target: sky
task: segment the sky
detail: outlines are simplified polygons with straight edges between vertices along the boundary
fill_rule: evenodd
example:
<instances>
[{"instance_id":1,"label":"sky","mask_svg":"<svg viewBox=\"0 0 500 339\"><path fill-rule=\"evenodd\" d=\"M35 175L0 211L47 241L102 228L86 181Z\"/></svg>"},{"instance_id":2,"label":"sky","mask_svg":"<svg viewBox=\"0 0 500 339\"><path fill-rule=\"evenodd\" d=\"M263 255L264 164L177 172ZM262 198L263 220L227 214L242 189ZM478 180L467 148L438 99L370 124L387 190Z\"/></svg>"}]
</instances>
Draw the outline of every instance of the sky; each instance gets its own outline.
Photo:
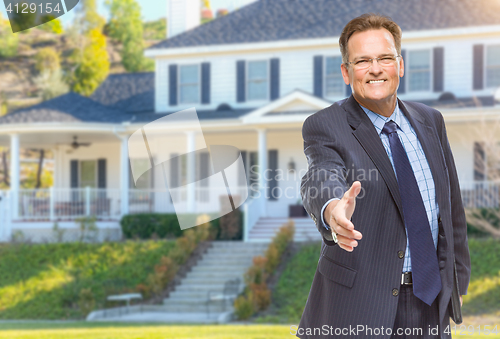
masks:
<instances>
[{"instance_id":1,"label":"sky","mask_svg":"<svg viewBox=\"0 0 500 339\"><path fill-rule=\"evenodd\" d=\"M167 0L137 0L137 1L141 7L142 16L145 21L152 21L166 16ZM229 10L233 10L243 6L248 3L255 1L256 0L210 0L213 13L215 14L218 9L224 8ZM107 18L109 14L105 4L105 0L97 0L99 13ZM72 21L74 14L74 9L60 18L65 26ZM0 4L1 11L4 18L7 17L4 4L3 6L3 0Z\"/></svg>"}]
</instances>

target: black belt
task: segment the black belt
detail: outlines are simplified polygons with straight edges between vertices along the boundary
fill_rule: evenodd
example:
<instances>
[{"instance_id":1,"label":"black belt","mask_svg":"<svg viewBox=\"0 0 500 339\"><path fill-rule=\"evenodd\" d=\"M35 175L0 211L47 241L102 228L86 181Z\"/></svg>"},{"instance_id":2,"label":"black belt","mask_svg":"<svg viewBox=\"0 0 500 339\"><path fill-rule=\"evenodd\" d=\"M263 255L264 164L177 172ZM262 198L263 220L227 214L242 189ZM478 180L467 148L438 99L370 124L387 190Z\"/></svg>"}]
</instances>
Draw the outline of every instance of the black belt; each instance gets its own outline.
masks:
<instances>
[{"instance_id":1,"label":"black belt","mask_svg":"<svg viewBox=\"0 0 500 339\"><path fill-rule=\"evenodd\" d=\"M403 273L402 274L401 285L412 285L412 272L405 272Z\"/></svg>"}]
</instances>

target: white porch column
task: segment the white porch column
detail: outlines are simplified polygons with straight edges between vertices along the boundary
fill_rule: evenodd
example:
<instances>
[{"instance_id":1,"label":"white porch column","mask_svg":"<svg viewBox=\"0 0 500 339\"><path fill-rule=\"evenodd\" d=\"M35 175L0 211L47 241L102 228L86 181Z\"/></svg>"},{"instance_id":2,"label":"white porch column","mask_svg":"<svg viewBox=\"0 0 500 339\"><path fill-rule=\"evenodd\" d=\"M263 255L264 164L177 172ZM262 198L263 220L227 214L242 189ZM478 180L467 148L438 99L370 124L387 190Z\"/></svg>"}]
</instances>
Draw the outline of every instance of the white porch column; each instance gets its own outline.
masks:
<instances>
[{"instance_id":1,"label":"white porch column","mask_svg":"<svg viewBox=\"0 0 500 339\"><path fill-rule=\"evenodd\" d=\"M120 168L120 184L121 206L121 215L126 215L129 211L129 167L128 144L128 136L121 136L121 145Z\"/></svg>"},{"instance_id":2,"label":"white porch column","mask_svg":"<svg viewBox=\"0 0 500 339\"><path fill-rule=\"evenodd\" d=\"M20 176L20 159L19 155L20 151L20 143L18 134L11 134L10 137L11 144L10 147L10 162L11 160L10 169L10 185L12 205L12 219L18 219L19 215L19 209L18 211L19 203L19 198Z\"/></svg>"},{"instance_id":3,"label":"white porch column","mask_svg":"<svg viewBox=\"0 0 500 339\"><path fill-rule=\"evenodd\" d=\"M196 154L194 153L196 149L196 134L194 131L186 132L187 136L187 182L192 185L186 186L188 187L187 196L187 213L195 213L196 197L196 188L194 184L196 177Z\"/></svg>"},{"instance_id":4,"label":"white porch column","mask_svg":"<svg viewBox=\"0 0 500 339\"><path fill-rule=\"evenodd\" d=\"M267 211L266 207L267 203L266 193L267 183L265 175L267 168L267 133L265 129L259 129L258 132L258 153L259 175L259 188L260 192L261 214L262 218L267 216Z\"/></svg>"}]
</instances>

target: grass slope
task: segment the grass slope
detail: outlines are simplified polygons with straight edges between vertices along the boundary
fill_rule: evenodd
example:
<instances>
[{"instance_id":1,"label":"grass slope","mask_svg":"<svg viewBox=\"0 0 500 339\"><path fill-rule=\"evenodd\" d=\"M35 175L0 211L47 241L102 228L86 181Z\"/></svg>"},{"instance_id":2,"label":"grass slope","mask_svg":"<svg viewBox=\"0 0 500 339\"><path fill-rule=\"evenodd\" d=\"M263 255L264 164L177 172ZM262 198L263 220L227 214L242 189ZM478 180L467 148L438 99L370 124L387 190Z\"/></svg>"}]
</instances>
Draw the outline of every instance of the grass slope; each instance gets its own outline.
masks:
<instances>
[{"instance_id":1,"label":"grass slope","mask_svg":"<svg viewBox=\"0 0 500 339\"><path fill-rule=\"evenodd\" d=\"M101 307L107 294L134 290L137 284L144 282L148 274L154 271L154 265L158 263L162 255L166 255L174 246L174 242L162 241L150 241L138 242L129 241L117 243L103 243L99 244L79 243L46 244L36 245L0 245L0 307L0 319L76 319L84 317L78 305L81 289L91 289L95 307ZM119 287L107 286L106 281L120 279L123 285Z\"/></svg>"},{"instance_id":2,"label":"grass slope","mask_svg":"<svg viewBox=\"0 0 500 339\"><path fill-rule=\"evenodd\" d=\"M500 315L500 241L492 239L480 239L470 238L469 245L471 260L471 280L468 293L464 298L463 314L467 316L472 315L493 314ZM275 316L267 316L257 319L258 322L298 323L303 311L316 269L320 251L320 243L305 246L291 259L279 280L273 292L273 305L277 308Z\"/></svg>"}]
</instances>

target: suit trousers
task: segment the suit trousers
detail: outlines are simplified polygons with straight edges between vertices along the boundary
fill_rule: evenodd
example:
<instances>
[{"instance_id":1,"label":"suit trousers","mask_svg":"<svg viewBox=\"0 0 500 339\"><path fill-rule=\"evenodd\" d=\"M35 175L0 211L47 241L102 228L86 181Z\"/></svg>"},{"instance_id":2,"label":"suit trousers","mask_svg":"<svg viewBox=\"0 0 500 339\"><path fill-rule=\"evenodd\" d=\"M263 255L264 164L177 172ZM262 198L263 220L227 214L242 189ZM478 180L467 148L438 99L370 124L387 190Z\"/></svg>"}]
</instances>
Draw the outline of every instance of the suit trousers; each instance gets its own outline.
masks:
<instances>
[{"instance_id":1,"label":"suit trousers","mask_svg":"<svg viewBox=\"0 0 500 339\"><path fill-rule=\"evenodd\" d=\"M393 327L391 339L430 339L451 338L451 336L443 333L444 329L439 327L439 317L437 297L430 307L414 295L412 285L401 285L396 316Z\"/></svg>"}]
</instances>

